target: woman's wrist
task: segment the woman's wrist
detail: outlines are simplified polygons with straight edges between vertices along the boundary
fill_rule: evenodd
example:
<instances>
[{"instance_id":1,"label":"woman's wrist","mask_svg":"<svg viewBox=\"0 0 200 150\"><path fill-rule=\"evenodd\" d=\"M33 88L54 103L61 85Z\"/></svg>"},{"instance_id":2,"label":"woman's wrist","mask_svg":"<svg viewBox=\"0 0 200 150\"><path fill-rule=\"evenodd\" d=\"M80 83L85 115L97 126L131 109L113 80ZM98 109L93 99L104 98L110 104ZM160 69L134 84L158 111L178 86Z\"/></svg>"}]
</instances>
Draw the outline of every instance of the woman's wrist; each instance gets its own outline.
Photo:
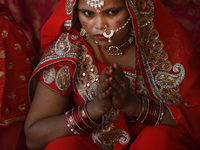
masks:
<instances>
[{"instance_id":1,"label":"woman's wrist","mask_svg":"<svg viewBox=\"0 0 200 150\"><path fill-rule=\"evenodd\" d=\"M164 104L162 102L154 100L146 96L143 96L141 99L141 104L140 108L142 109L139 109L136 111L140 110L138 114L138 112L133 114L127 114L126 116L129 121L135 124L136 123L140 123L144 125L151 125L151 126L160 124L163 118L164 112Z\"/></svg>"},{"instance_id":2,"label":"woman's wrist","mask_svg":"<svg viewBox=\"0 0 200 150\"><path fill-rule=\"evenodd\" d=\"M87 105L87 111L89 115L94 121L98 120L109 111L105 110L107 109L103 109L100 107L99 106L95 101L95 100L88 102Z\"/></svg>"},{"instance_id":3,"label":"woman's wrist","mask_svg":"<svg viewBox=\"0 0 200 150\"><path fill-rule=\"evenodd\" d=\"M96 121L92 119L88 113L87 108L87 106L88 102L86 102L82 104L73 108L65 113L65 120L67 127L69 127L71 131L75 134L81 134L90 129L95 127L96 126L101 123L101 119L100 119Z\"/></svg>"}]
</instances>

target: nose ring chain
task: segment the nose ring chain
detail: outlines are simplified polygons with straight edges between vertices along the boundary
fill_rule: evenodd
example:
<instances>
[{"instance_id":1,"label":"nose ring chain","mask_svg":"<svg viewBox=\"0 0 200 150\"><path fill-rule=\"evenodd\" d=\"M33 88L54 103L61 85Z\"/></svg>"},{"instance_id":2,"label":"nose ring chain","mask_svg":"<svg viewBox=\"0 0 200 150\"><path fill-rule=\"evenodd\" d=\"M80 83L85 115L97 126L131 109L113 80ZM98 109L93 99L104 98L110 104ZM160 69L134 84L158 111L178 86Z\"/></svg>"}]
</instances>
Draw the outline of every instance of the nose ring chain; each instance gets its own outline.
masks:
<instances>
[{"instance_id":1,"label":"nose ring chain","mask_svg":"<svg viewBox=\"0 0 200 150\"><path fill-rule=\"evenodd\" d=\"M106 33L107 27L107 25L105 25L105 30L104 28L103 36L109 39L108 42L110 43L111 42L111 38L114 34L114 30L109 30L111 31L110 34L108 34Z\"/></svg>"},{"instance_id":2,"label":"nose ring chain","mask_svg":"<svg viewBox=\"0 0 200 150\"><path fill-rule=\"evenodd\" d=\"M111 43L111 37L115 34L113 33L117 32L125 27L129 22L131 18L131 15L129 18L123 26L118 28L116 31L112 30L110 30L110 34L107 34L106 31L108 27L107 26L106 24L105 27L105 28L103 33L104 37L108 38L108 42Z\"/></svg>"}]
</instances>

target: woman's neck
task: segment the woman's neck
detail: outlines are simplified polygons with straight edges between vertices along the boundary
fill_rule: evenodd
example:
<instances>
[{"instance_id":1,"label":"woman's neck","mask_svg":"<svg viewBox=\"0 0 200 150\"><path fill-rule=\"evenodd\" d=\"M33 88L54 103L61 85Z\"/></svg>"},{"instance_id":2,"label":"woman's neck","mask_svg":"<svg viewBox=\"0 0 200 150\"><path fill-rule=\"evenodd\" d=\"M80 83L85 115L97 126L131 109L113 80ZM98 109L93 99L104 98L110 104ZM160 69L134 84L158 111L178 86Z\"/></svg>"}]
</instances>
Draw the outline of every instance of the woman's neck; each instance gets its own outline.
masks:
<instances>
[{"instance_id":1,"label":"woman's neck","mask_svg":"<svg viewBox=\"0 0 200 150\"><path fill-rule=\"evenodd\" d=\"M103 48L100 48L99 50L98 46L92 38L88 38L84 40L91 46L91 47L94 52L96 57L100 62L109 65L113 65L111 64L117 63L118 65L133 69L135 69L135 62L136 56L135 50L136 52L136 46L133 44L132 44L128 46L123 49L123 54L121 55L108 55L108 50ZM106 62L103 61L105 60Z\"/></svg>"}]
</instances>

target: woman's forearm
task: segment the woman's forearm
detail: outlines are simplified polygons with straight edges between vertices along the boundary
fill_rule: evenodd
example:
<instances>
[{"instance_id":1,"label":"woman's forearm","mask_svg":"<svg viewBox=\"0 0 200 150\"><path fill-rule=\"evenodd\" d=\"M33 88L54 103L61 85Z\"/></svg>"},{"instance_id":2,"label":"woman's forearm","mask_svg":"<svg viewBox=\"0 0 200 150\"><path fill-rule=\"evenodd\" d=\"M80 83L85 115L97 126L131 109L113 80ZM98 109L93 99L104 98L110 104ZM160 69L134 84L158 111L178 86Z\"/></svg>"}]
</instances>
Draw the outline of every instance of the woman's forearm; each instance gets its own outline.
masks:
<instances>
[{"instance_id":1,"label":"woman's forearm","mask_svg":"<svg viewBox=\"0 0 200 150\"><path fill-rule=\"evenodd\" d=\"M65 121L65 116L64 114L62 115L58 115L46 118L43 119L37 122L30 127L25 129L26 137L26 143L29 150L43 150L48 143L60 137L66 136L70 136L74 135L72 131L71 133L69 126L68 128Z\"/></svg>"}]
</instances>

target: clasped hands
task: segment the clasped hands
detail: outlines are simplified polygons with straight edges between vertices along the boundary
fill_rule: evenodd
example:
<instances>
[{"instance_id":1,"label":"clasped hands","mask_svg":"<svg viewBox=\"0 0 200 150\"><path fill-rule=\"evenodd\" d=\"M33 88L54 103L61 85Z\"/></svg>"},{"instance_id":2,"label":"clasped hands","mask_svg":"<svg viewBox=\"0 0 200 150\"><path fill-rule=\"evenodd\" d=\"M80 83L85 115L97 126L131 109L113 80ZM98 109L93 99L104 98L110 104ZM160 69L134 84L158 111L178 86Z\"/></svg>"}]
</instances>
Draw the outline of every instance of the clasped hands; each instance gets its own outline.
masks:
<instances>
[{"instance_id":1,"label":"clasped hands","mask_svg":"<svg viewBox=\"0 0 200 150\"><path fill-rule=\"evenodd\" d=\"M128 113L127 108L130 108L129 104L130 105L134 104L132 100L136 98L135 97L132 93L131 95L130 86L130 81L125 75L123 72L123 71L116 63L111 66L109 66L104 70L101 73L98 80L97 91L97 95L96 100L98 104L98 106L101 109L105 112L107 112L113 107L123 112Z\"/></svg>"}]
</instances>

